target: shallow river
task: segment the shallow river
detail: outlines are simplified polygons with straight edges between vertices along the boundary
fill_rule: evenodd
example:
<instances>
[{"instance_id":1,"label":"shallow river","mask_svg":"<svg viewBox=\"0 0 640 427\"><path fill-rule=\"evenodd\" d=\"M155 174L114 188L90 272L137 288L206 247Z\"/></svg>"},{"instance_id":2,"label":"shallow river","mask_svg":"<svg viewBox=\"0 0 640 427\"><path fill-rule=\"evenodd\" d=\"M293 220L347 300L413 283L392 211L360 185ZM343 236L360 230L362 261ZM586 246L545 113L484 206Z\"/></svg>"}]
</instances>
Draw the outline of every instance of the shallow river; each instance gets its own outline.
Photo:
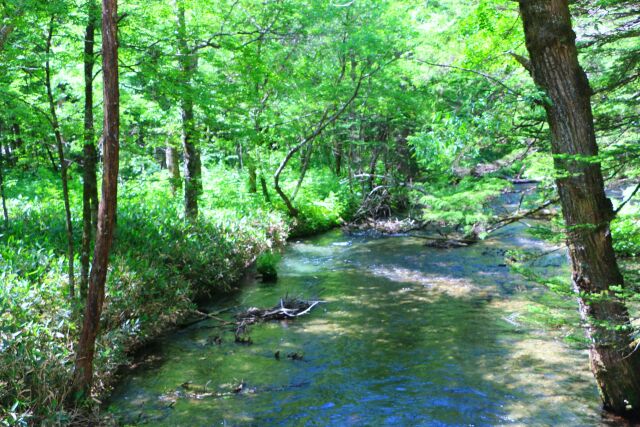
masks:
<instances>
[{"instance_id":1,"label":"shallow river","mask_svg":"<svg viewBox=\"0 0 640 427\"><path fill-rule=\"evenodd\" d=\"M252 283L210 310L226 307L272 307L285 295L327 301L296 321L255 325L249 330L253 345L235 344L233 333L220 330L216 320L201 322L162 338L146 355L147 362L126 376L114 393L107 407L122 423L176 426L235 425L337 426L492 425L602 425L597 389L588 369L587 351L570 347L562 338L563 331L535 325L526 319L532 302L545 291L510 272L504 264L503 250L513 248L545 248L542 243L526 235L522 224L506 227L496 237L468 248L436 249L425 247L423 238L402 236L380 238L345 235L338 231L290 244L279 267L280 281L274 285ZM547 274L566 274L566 259L561 250L540 262ZM302 361L289 359L285 355L296 352L303 355ZM273 355L280 350L280 361Z\"/></svg>"}]
</instances>

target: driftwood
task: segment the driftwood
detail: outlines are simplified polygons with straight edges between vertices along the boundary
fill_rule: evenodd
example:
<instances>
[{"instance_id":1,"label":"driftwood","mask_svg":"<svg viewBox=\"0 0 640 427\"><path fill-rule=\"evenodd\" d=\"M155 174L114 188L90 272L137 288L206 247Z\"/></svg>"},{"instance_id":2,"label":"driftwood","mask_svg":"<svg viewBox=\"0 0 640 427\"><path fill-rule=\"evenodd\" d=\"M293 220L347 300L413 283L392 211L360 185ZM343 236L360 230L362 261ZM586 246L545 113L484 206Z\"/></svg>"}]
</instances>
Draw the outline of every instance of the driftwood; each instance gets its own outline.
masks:
<instances>
[{"instance_id":1,"label":"driftwood","mask_svg":"<svg viewBox=\"0 0 640 427\"><path fill-rule=\"evenodd\" d=\"M296 318L309 313L312 309L324 301L306 301L295 298L284 298L280 300L279 304L269 309L261 309L253 307L236 315L237 321L246 325L257 323L262 321L283 320Z\"/></svg>"},{"instance_id":2,"label":"driftwood","mask_svg":"<svg viewBox=\"0 0 640 427\"><path fill-rule=\"evenodd\" d=\"M309 313L312 309L324 301L306 301L295 298L290 298L286 297L279 300L279 304L269 309L261 309L253 307L236 315L237 324L236 322L235 339L236 343L250 345L252 344L252 340L248 335L247 326L257 323L267 321L293 319Z\"/></svg>"},{"instance_id":3,"label":"driftwood","mask_svg":"<svg viewBox=\"0 0 640 427\"><path fill-rule=\"evenodd\" d=\"M277 320L293 319L307 314L316 306L325 301L307 301L295 298L291 298L285 297L280 300L279 304L269 309L261 309L253 307L243 312L237 313L234 320L228 320L220 317L217 315L230 309L227 308L213 313L206 313L196 310L195 312L199 318L185 324L190 325L205 320L214 320L219 322L219 327L230 327L235 333L235 342L239 344L251 345L253 343L251 339L248 335L247 327L258 322ZM220 344L222 339L215 337L211 343Z\"/></svg>"}]
</instances>

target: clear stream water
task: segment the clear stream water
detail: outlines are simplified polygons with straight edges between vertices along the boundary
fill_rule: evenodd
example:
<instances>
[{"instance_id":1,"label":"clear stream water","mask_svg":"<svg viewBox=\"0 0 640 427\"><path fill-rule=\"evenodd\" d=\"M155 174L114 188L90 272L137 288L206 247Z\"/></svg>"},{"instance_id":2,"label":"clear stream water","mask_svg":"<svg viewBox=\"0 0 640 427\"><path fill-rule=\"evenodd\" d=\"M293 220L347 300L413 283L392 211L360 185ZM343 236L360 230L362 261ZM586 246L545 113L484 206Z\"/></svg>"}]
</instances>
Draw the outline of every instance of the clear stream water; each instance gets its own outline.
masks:
<instances>
[{"instance_id":1,"label":"clear stream water","mask_svg":"<svg viewBox=\"0 0 640 427\"><path fill-rule=\"evenodd\" d=\"M204 321L161 338L145 355L146 361L124 378L106 406L122 424L145 424L159 426L322 426L595 425L604 424L586 350L573 348L562 341L562 333L524 321L532 300L546 291L512 273L503 263L503 250L515 248L546 248L543 243L527 236L521 223L502 229L496 237L467 248L439 249L424 247L425 239L407 236L381 237L344 235L340 230L290 244L279 267L278 284L250 283L234 296L209 309L229 307L272 307L284 294L327 301L307 315L294 321L259 324L249 330L254 345L235 344L233 333L220 329L217 320ZM539 263L546 274L567 274L565 255L560 250ZM303 360L291 360L284 355L295 352L303 354ZM240 393L230 392L243 382ZM190 392L181 385L191 381ZM273 355L280 350L280 361Z\"/></svg>"}]
</instances>

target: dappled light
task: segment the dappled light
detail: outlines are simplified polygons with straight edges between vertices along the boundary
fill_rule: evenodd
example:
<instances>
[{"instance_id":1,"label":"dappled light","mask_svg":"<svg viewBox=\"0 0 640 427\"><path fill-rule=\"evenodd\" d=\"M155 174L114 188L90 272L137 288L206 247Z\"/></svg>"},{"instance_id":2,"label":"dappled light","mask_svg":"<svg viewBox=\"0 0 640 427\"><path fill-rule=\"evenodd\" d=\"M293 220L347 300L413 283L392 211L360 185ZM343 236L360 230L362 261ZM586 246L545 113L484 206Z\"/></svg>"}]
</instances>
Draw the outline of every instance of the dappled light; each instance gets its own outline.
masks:
<instances>
[{"instance_id":1,"label":"dappled light","mask_svg":"<svg viewBox=\"0 0 640 427\"><path fill-rule=\"evenodd\" d=\"M640 421L640 114L640 11L637 0L343 0L0 0L0 427L55 426L292 426L627 425Z\"/></svg>"},{"instance_id":2,"label":"dappled light","mask_svg":"<svg viewBox=\"0 0 640 427\"><path fill-rule=\"evenodd\" d=\"M312 419L321 424L375 424L389 422L409 423L411 419L448 423L471 422L480 418L491 424L567 421L578 425L597 421L597 393L590 377L584 349L569 347L560 340L567 330L545 331L530 323L528 293L540 291L533 283L513 294L491 284L497 271L487 277L481 271L457 269L456 264L432 259L440 275L415 268L415 241L407 245L407 238L351 238L348 247L331 243L344 241L341 232L291 245L285 254L276 288L250 285L235 300L245 306L265 304L283 294L313 296L325 302L306 317L251 326L252 346L235 345L232 333L212 319L162 339L162 368L140 369L127 378L113 395L108 407L125 420L151 416L157 425L172 425L212 417L234 423L305 422ZM473 248L474 262L493 265L493 243ZM298 267L314 260L321 255L323 268L304 273ZM523 281L503 267L499 273L506 282ZM220 396L242 381L244 390L226 397ZM209 337L220 334L223 343L215 345ZM169 400L171 410L153 409ZM286 358L291 353L301 353L301 360ZM353 263L343 265L342 258L349 258ZM180 386L189 381L194 386Z\"/></svg>"}]
</instances>

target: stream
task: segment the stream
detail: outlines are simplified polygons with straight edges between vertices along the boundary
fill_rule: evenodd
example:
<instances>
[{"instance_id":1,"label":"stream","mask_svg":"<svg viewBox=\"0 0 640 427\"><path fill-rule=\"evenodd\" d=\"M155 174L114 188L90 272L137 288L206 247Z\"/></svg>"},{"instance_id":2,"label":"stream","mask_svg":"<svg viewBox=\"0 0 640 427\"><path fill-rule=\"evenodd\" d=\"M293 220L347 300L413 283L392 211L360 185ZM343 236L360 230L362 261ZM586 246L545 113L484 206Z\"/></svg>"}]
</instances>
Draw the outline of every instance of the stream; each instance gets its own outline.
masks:
<instances>
[{"instance_id":1,"label":"stream","mask_svg":"<svg viewBox=\"0 0 640 427\"><path fill-rule=\"evenodd\" d=\"M296 320L258 324L249 329L253 345L235 344L233 332L221 330L218 320L205 320L161 338L145 353L143 362L122 380L105 406L121 424L145 424L157 426L320 426L579 425L605 425L594 380L589 370L587 351L568 344L561 329L552 329L526 320L533 300L548 296L546 290L509 271L504 262L504 250L520 248L546 249L550 246L527 235L526 224L518 223L501 229L492 238L469 247L450 249L428 248L421 236L395 236L347 235L337 230L312 238L290 243L280 264L278 284L249 283L236 294L207 308L214 311L227 307L272 307L285 295L325 301L308 314ZM536 262L541 274L569 276L565 251L556 251ZM285 357L298 352L302 360ZM219 316L232 318L230 311Z\"/></svg>"}]
</instances>

